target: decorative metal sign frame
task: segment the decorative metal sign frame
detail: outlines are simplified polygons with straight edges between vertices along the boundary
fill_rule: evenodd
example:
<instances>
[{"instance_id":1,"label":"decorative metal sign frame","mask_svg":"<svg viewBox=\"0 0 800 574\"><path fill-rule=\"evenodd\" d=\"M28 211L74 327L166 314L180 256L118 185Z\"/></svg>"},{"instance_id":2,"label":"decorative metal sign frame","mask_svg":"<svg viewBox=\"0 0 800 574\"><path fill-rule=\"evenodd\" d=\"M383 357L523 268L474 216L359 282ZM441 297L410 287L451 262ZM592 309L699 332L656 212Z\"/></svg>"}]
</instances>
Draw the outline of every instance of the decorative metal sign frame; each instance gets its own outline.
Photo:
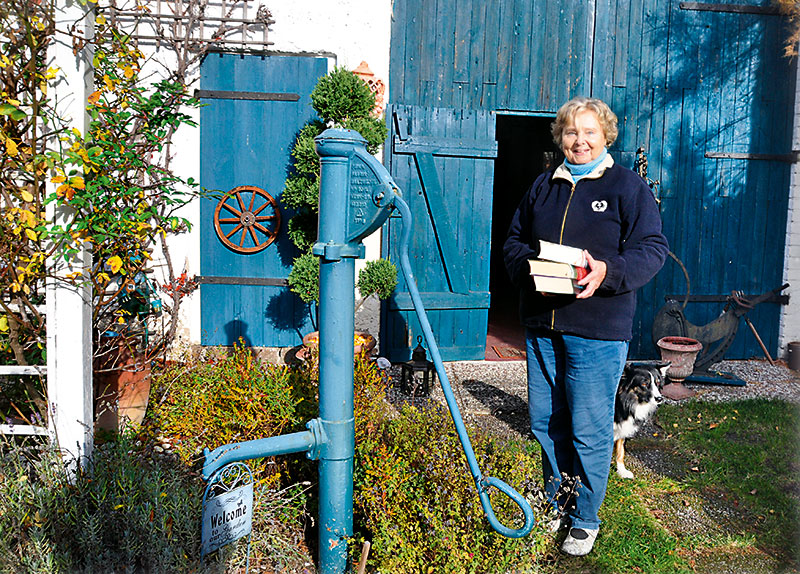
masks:
<instances>
[{"instance_id":1,"label":"decorative metal sign frame","mask_svg":"<svg viewBox=\"0 0 800 574\"><path fill-rule=\"evenodd\" d=\"M247 569L249 569L250 537L252 528L253 508L253 490L254 484L252 472L248 465L240 462L235 462L221 468L210 477L203 495L202 508L201 556L205 556L245 536L248 536Z\"/></svg>"}]
</instances>

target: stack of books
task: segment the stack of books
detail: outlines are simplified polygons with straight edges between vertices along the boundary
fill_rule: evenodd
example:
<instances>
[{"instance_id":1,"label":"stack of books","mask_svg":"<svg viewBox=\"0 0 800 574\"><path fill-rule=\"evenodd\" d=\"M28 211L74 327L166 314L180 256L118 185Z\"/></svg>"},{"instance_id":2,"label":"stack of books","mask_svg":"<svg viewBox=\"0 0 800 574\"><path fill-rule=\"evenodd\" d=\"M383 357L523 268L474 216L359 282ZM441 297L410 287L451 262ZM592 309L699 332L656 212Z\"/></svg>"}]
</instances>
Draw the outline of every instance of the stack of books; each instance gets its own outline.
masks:
<instances>
[{"instance_id":1,"label":"stack of books","mask_svg":"<svg viewBox=\"0 0 800 574\"><path fill-rule=\"evenodd\" d=\"M574 295L580 293L583 288L576 283L590 272L582 249L543 241L540 241L540 252L538 258L529 260L530 272L537 291L545 293Z\"/></svg>"}]
</instances>

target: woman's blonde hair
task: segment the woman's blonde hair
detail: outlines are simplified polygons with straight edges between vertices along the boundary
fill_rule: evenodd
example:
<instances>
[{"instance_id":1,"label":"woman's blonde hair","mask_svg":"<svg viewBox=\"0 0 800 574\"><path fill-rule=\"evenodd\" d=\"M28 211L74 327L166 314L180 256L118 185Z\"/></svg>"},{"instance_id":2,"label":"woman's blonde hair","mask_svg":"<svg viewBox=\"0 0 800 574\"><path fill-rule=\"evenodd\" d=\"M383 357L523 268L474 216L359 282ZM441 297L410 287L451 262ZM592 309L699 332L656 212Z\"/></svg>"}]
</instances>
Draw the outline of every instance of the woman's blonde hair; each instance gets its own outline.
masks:
<instances>
[{"instance_id":1,"label":"woman's blonde hair","mask_svg":"<svg viewBox=\"0 0 800 574\"><path fill-rule=\"evenodd\" d=\"M580 113L586 111L591 111L595 113L605 136L607 148L614 143L618 135L618 118L606 103L596 98L576 97L564 104L557 113L556 119L551 125L551 131L555 143L561 148L563 131L569 124L573 123L576 116Z\"/></svg>"}]
</instances>

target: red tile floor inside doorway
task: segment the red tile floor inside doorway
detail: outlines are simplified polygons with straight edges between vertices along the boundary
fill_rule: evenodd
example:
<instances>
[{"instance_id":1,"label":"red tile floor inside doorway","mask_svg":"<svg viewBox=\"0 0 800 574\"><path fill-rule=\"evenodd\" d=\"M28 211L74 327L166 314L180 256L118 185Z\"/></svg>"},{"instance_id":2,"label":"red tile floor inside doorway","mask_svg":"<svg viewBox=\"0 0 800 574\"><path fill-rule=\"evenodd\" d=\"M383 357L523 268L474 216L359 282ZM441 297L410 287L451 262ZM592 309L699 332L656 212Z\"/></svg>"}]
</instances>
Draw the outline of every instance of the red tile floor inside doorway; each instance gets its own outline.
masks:
<instances>
[{"instance_id":1,"label":"red tile floor inside doorway","mask_svg":"<svg viewBox=\"0 0 800 574\"><path fill-rule=\"evenodd\" d=\"M485 361L517 361L526 359L524 329L515 318L502 317L490 317L486 342Z\"/></svg>"}]
</instances>

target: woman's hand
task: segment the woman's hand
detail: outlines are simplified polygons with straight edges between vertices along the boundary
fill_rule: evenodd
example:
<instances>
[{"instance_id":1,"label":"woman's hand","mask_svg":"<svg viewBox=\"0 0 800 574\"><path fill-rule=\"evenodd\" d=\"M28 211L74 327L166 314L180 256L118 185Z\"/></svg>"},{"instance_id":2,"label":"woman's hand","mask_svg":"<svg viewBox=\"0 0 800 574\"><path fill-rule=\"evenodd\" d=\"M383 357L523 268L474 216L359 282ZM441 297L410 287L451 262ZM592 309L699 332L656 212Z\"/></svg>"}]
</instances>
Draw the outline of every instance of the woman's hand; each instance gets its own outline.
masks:
<instances>
[{"instance_id":1,"label":"woman's hand","mask_svg":"<svg viewBox=\"0 0 800 574\"><path fill-rule=\"evenodd\" d=\"M600 286L605 278L607 270L607 266L605 262L593 258L588 251L584 250L584 254L591 271L582 279L576 283L585 288L575 297L579 299L585 299L591 297L599 286Z\"/></svg>"}]
</instances>

